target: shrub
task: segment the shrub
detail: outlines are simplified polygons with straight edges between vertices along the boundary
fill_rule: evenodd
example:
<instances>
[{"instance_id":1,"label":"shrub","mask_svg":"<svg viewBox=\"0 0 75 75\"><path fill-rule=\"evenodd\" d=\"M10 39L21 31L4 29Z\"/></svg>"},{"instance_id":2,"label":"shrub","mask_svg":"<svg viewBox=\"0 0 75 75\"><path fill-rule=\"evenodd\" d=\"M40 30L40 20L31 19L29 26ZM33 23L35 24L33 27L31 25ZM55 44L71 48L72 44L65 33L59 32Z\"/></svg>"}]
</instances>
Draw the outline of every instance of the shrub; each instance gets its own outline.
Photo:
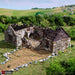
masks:
<instances>
[{"instance_id":1,"label":"shrub","mask_svg":"<svg viewBox=\"0 0 75 75\"><path fill-rule=\"evenodd\" d=\"M57 61L52 62L54 63L50 62L50 66L49 67L46 71L47 75L64 75L65 69L60 65L61 64Z\"/></svg>"},{"instance_id":2,"label":"shrub","mask_svg":"<svg viewBox=\"0 0 75 75\"><path fill-rule=\"evenodd\" d=\"M4 24L0 23L0 32L4 32L7 28L8 26Z\"/></svg>"},{"instance_id":3,"label":"shrub","mask_svg":"<svg viewBox=\"0 0 75 75\"><path fill-rule=\"evenodd\" d=\"M52 63L51 61L50 64L49 69L48 67L46 71L47 75L74 75L75 73L75 58L71 58L68 60L64 60L60 61L56 60Z\"/></svg>"}]
</instances>

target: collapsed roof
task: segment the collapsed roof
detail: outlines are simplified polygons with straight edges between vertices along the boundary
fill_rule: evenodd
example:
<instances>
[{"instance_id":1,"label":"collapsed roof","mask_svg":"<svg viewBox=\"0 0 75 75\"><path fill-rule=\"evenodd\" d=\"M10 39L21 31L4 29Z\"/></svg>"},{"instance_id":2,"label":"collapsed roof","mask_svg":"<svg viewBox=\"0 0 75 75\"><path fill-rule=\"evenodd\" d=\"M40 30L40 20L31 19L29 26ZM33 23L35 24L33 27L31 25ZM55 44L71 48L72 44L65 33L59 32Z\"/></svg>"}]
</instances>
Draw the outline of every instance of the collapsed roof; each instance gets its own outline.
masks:
<instances>
[{"instance_id":1,"label":"collapsed roof","mask_svg":"<svg viewBox=\"0 0 75 75\"><path fill-rule=\"evenodd\" d=\"M50 41L54 41L61 40L61 39L70 37L68 33L61 27L62 28L56 28L56 30L53 30L49 28L45 28L36 26L34 26L34 30L37 31L37 34L38 32L41 38L46 38L52 40ZM15 31L20 30L26 28L33 26L31 25L28 26L27 24L21 25L16 25L14 24L10 26L12 26L12 27Z\"/></svg>"}]
</instances>

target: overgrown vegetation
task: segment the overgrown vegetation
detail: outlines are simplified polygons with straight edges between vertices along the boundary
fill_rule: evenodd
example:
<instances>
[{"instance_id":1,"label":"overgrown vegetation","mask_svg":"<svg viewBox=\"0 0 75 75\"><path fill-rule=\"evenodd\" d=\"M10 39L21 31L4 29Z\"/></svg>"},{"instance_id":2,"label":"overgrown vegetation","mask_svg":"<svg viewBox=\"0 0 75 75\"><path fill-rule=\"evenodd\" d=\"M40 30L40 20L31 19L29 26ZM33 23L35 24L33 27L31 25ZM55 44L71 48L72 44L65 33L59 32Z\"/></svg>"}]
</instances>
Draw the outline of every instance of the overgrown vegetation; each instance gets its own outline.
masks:
<instances>
[{"instance_id":1,"label":"overgrown vegetation","mask_svg":"<svg viewBox=\"0 0 75 75\"><path fill-rule=\"evenodd\" d=\"M47 75L74 75L75 73L75 58L73 57L74 58L70 58L68 61L64 60L60 61L56 60L54 62L50 62L50 65L48 69L47 70Z\"/></svg>"},{"instance_id":2,"label":"overgrown vegetation","mask_svg":"<svg viewBox=\"0 0 75 75\"><path fill-rule=\"evenodd\" d=\"M10 23L11 24L20 24L18 25L25 24L30 25L30 24L38 26L47 27L54 27L67 26L75 26L75 18L68 16L52 15L43 15L39 14L35 16L24 16L17 18L19 17L13 16L9 17L5 16L4 15L0 16L0 32L4 32Z\"/></svg>"}]
</instances>

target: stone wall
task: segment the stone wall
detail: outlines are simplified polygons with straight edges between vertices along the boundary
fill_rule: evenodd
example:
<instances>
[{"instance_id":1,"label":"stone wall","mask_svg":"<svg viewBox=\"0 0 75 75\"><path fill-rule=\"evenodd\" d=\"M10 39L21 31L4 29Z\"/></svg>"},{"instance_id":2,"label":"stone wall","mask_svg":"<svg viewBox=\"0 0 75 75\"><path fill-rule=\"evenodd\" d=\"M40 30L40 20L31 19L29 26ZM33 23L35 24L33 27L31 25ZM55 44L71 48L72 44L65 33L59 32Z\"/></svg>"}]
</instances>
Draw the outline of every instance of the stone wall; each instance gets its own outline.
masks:
<instances>
[{"instance_id":1,"label":"stone wall","mask_svg":"<svg viewBox=\"0 0 75 75\"><path fill-rule=\"evenodd\" d=\"M29 38L30 33L33 33L33 27L28 27L30 28L26 28L16 31L17 38L16 39L16 47L21 46L22 46L22 38L25 37L26 33L27 33L27 37L25 38Z\"/></svg>"},{"instance_id":2,"label":"stone wall","mask_svg":"<svg viewBox=\"0 0 75 75\"><path fill-rule=\"evenodd\" d=\"M40 41L42 41L41 46L41 48L49 51L52 52L52 41L49 39L45 38Z\"/></svg>"},{"instance_id":3,"label":"stone wall","mask_svg":"<svg viewBox=\"0 0 75 75\"><path fill-rule=\"evenodd\" d=\"M59 50L63 50L69 47L70 45L71 47L71 38L66 38L61 40L55 41L53 43L53 52L58 52Z\"/></svg>"},{"instance_id":4,"label":"stone wall","mask_svg":"<svg viewBox=\"0 0 75 75\"><path fill-rule=\"evenodd\" d=\"M16 41L15 43L16 39L16 35L14 31L10 25L7 30L5 32L5 41L8 42L13 43L11 44L16 45Z\"/></svg>"}]
</instances>

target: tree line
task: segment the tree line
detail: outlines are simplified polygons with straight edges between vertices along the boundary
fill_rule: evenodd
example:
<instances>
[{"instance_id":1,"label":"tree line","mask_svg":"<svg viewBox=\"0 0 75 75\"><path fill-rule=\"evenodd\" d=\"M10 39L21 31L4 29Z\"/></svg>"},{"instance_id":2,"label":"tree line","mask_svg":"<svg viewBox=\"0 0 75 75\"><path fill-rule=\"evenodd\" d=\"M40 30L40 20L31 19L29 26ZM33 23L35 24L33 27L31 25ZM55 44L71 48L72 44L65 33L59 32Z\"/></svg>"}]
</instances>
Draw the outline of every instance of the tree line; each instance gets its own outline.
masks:
<instances>
[{"instance_id":1,"label":"tree line","mask_svg":"<svg viewBox=\"0 0 75 75\"><path fill-rule=\"evenodd\" d=\"M25 24L30 25L30 24L38 26L47 27L52 27L56 26L54 27L67 26L74 26L75 24L75 18L69 16L65 16L53 15L44 15L38 14L34 16L23 16L19 17L13 16L10 17L3 15L0 16L0 32L4 32L8 25L11 24L16 24L20 25Z\"/></svg>"}]
</instances>

